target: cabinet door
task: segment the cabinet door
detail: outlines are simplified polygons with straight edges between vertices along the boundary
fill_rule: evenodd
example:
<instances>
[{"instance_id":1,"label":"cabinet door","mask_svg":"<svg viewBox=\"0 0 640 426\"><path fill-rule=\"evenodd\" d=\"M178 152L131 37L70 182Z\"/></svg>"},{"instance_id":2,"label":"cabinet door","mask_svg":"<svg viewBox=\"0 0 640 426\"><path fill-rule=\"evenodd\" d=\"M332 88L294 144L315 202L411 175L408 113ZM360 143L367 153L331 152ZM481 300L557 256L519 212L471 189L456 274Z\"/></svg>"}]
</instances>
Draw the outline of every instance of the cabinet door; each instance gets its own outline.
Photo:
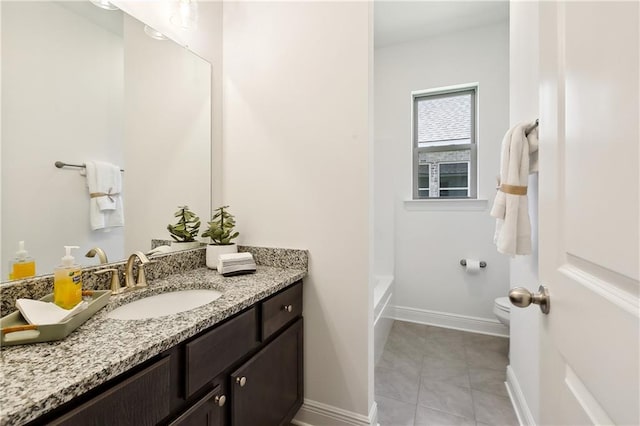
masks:
<instances>
[{"instance_id":1,"label":"cabinet door","mask_svg":"<svg viewBox=\"0 0 640 426\"><path fill-rule=\"evenodd\" d=\"M221 386L216 386L212 391L208 393L201 399L190 407L180 416L169 425L171 426L222 426L224 423L224 417L226 397Z\"/></svg>"},{"instance_id":2,"label":"cabinet door","mask_svg":"<svg viewBox=\"0 0 640 426\"><path fill-rule=\"evenodd\" d=\"M280 335L231 375L231 417L233 426L276 426L290 421L302 404L303 396L303 321L301 317Z\"/></svg>"}]
</instances>

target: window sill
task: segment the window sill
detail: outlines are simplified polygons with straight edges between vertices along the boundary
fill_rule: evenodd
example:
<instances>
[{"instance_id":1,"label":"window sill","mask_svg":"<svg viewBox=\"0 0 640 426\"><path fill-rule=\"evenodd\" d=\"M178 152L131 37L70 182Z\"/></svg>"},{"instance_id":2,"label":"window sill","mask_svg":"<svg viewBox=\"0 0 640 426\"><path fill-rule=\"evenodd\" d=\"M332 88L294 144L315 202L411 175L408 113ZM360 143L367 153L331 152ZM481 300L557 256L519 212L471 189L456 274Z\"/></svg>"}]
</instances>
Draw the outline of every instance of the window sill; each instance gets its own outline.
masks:
<instances>
[{"instance_id":1,"label":"window sill","mask_svg":"<svg viewBox=\"0 0 640 426\"><path fill-rule=\"evenodd\" d=\"M484 199L457 199L443 200L434 199L430 200L405 200L404 203L405 210L412 211L483 211L487 210L488 204L488 200Z\"/></svg>"}]
</instances>

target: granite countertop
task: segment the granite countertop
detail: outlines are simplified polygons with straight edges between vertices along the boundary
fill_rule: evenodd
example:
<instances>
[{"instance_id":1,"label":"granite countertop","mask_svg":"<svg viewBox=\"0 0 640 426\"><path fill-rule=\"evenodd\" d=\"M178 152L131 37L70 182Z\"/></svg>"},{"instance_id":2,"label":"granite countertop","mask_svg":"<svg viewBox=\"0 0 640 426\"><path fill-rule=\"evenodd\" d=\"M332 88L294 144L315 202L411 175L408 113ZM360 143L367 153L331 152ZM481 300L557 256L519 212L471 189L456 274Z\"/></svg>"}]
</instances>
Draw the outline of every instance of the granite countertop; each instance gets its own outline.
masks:
<instances>
[{"instance_id":1,"label":"granite countertop","mask_svg":"<svg viewBox=\"0 0 640 426\"><path fill-rule=\"evenodd\" d=\"M306 270L259 265L256 274L226 277L206 268L200 268L155 280L145 289L110 297L109 304L62 341L28 345L3 347L0 353L0 426L23 424L40 416L187 339L297 281L306 275ZM107 313L121 305L148 295L183 289L214 289L224 294L216 301L189 311L153 319L137 320L118 320L106 318Z\"/></svg>"}]
</instances>

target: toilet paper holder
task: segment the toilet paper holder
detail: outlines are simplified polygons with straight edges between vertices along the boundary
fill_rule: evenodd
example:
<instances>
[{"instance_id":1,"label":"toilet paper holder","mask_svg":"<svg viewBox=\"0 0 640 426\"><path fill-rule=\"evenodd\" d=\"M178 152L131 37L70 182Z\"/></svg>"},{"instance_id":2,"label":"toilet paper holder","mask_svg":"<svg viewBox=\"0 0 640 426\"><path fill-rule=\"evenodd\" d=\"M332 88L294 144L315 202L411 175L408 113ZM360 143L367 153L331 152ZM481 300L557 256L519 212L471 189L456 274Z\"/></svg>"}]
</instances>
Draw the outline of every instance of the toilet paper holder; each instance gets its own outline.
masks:
<instances>
[{"instance_id":1,"label":"toilet paper holder","mask_svg":"<svg viewBox=\"0 0 640 426\"><path fill-rule=\"evenodd\" d=\"M462 266L466 266L467 264L467 260L465 259L461 259L460 261L460 265ZM488 264L484 261L480 261L479 265L480 265L481 268L485 268L487 265Z\"/></svg>"}]
</instances>

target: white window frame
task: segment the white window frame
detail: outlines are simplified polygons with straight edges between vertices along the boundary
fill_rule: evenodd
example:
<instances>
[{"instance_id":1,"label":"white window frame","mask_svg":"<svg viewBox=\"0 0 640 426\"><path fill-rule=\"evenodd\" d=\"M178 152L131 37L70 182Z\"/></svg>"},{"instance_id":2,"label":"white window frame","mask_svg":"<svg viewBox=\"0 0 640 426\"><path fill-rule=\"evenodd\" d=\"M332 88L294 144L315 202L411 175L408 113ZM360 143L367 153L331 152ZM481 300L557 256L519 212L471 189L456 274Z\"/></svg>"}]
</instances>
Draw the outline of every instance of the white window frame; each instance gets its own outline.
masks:
<instances>
[{"instance_id":1,"label":"white window frame","mask_svg":"<svg viewBox=\"0 0 640 426\"><path fill-rule=\"evenodd\" d=\"M412 191L414 200L434 200L439 199L439 190L436 198L429 190L429 197L420 197L418 190L418 176L419 154L422 152L436 152L460 150L470 150L471 156L469 171L469 188L467 197L444 197L447 199L477 199L477 151L478 105L478 94L479 90L478 83L465 84L411 92L411 118L412 138L413 174ZM418 122L417 117L418 111L417 104L419 100L426 98L454 96L465 92L470 93L472 98L471 105L471 115L472 119L471 128L471 140L469 144L456 144L425 147L419 147L418 140ZM458 163L463 161L452 161Z\"/></svg>"},{"instance_id":2,"label":"white window frame","mask_svg":"<svg viewBox=\"0 0 640 426\"><path fill-rule=\"evenodd\" d=\"M462 198L468 198L470 193L471 185L471 161L462 161L444 161L438 163L438 197L440 197L440 191L447 190L467 190L467 197ZM467 164L467 174L468 178L467 187L450 187L444 188L440 186L441 178L441 165L446 164L463 164L463 163ZM459 197L443 197L448 199L453 198L461 198Z\"/></svg>"},{"instance_id":3,"label":"white window frame","mask_svg":"<svg viewBox=\"0 0 640 426\"><path fill-rule=\"evenodd\" d=\"M427 166L428 168L429 186L431 186L431 178L432 164L431 163L427 163L422 165L423 166ZM418 184L419 186L419 178L416 182L416 184L417 189L418 193L420 190L424 191L424 190L428 191L430 198L431 192L430 187L425 189L426 188L423 188L417 187Z\"/></svg>"}]
</instances>

